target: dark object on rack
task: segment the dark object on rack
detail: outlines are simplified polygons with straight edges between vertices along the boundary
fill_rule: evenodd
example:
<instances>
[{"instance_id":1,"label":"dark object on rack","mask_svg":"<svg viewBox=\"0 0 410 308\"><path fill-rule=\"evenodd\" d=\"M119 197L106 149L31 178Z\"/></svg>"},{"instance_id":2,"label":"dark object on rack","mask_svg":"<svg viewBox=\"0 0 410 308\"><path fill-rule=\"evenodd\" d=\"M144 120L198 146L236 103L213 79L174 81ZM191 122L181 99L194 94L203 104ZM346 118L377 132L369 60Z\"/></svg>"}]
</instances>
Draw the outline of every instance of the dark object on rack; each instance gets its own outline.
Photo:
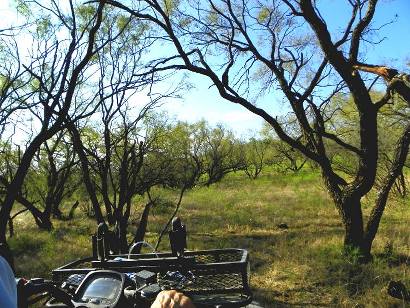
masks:
<instances>
[{"instance_id":1,"label":"dark object on rack","mask_svg":"<svg viewBox=\"0 0 410 308\"><path fill-rule=\"evenodd\" d=\"M103 261L105 260L105 256L109 253L108 249L108 245L106 245L105 238L106 233L108 232L108 228L106 224L101 222L98 226L96 238L98 260Z\"/></svg>"},{"instance_id":2,"label":"dark object on rack","mask_svg":"<svg viewBox=\"0 0 410 308\"><path fill-rule=\"evenodd\" d=\"M169 231L169 236L171 249L173 256L183 257L185 248L187 248L187 243L186 238L187 234L185 225L183 225L179 217L175 217L172 221L172 228L170 232Z\"/></svg>"}]
</instances>

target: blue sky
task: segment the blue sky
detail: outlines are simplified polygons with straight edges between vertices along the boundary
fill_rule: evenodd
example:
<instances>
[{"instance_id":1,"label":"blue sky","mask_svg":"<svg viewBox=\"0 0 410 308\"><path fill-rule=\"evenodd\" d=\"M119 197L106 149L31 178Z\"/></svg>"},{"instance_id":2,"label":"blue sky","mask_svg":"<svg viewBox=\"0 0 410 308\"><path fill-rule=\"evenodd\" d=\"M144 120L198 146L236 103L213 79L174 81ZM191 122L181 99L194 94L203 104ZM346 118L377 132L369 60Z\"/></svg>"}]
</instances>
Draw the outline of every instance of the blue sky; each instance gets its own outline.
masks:
<instances>
[{"instance_id":1,"label":"blue sky","mask_svg":"<svg viewBox=\"0 0 410 308\"><path fill-rule=\"evenodd\" d=\"M192 74L189 79L195 87L186 93L182 100L174 100L163 107L180 120L189 121L196 121L204 118L212 124L223 123L240 135L247 134L250 130L257 131L262 127L262 120L240 106L227 102L220 98L217 92L208 80ZM368 63L383 64L403 69L406 62L410 62L410 0L380 0L372 26L376 28L390 21L394 22L383 27L376 36L371 37L374 41L384 40L376 46L364 46L363 54ZM345 25L350 13L346 4L347 0L318 0L323 16L332 32L338 33L338 25ZM16 20L16 15L10 7L11 0L0 0L0 28ZM270 101L262 101L260 105L269 106ZM273 98L269 96L266 100Z\"/></svg>"},{"instance_id":2,"label":"blue sky","mask_svg":"<svg viewBox=\"0 0 410 308\"><path fill-rule=\"evenodd\" d=\"M379 0L375 15L371 27L377 28L393 20L393 23L387 25L382 28L377 35L372 38L376 41L385 38L381 43L375 46L365 48L366 53L366 57L370 63L391 65L397 67L402 65L403 60L407 58L410 62L410 0ZM322 14L329 26L333 30L337 30L337 25L345 25L351 13L346 8L346 0L320 0L319 7L324 10Z\"/></svg>"}]
</instances>

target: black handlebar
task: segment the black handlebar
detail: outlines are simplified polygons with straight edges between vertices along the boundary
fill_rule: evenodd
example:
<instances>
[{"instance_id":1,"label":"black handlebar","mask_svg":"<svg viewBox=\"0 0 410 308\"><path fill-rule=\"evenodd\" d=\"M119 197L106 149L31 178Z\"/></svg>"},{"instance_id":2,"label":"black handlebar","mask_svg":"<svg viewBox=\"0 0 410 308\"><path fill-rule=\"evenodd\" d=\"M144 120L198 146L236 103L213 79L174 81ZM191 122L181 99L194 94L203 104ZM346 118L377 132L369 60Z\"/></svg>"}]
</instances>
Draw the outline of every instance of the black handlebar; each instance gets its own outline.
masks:
<instances>
[{"instance_id":1,"label":"black handlebar","mask_svg":"<svg viewBox=\"0 0 410 308\"><path fill-rule=\"evenodd\" d=\"M55 285L52 281L37 278L32 280L18 279L17 282L18 304L18 308L27 308L31 304L40 300L48 294L56 298L68 307L74 307L72 301L72 296L68 293ZM29 299L36 294L36 298L31 300Z\"/></svg>"}]
</instances>

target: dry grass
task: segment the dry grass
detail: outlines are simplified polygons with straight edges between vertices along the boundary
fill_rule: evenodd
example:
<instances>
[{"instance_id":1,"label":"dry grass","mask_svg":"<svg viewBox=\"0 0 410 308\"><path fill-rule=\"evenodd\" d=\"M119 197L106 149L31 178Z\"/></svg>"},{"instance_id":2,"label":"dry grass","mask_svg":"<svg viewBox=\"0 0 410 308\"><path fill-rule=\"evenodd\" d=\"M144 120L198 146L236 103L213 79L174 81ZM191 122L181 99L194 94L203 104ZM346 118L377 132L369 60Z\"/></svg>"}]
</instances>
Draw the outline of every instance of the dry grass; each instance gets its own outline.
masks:
<instances>
[{"instance_id":1,"label":"dry grass","mask_svg":"<svg viewBox=\"0 0 410 308\"><path fill-rule=\"evenodd\" d=\"M283 175L267 174L256 180L252 181L239 174L234 174L222 182L210 187L196 188L186 194L179 214L187 224L189 233L189 249L207 249L227 247L239 247L248 249L251 257L252 278L251 282L255 298L266 307L314 306L363 307L403 307L404 303L388 296L384 288L390 280L400 280L410 287L409 264L409 228L407 223L410 218L409 200L397 199L390 203L383 218L380 230L374 245L374 262L364 265L357 264L353 258L347 259L341 254L343 231L337 212L323 189L318 175L310 172L304 172L297 175ZM50 234L38 231L32 224L25 221L19 222L17 226L18 235L10 241L17 255L17 267L20 274L27 276L44 276L51 269L75 258L87 255L90 250L89 235L94 232L95 222L80 216L70 222L56 223L55 231ZM153 243L173 209L165 203L153 209L148 228L147 240ZM162 192L163 197L175 197L169 192ZM287 229L278 228L278 224L287 224ZM164 242L161 247L166 250L168 245ZM371 207L365 206L365 215Z\"/></svg>"}]
</instances>

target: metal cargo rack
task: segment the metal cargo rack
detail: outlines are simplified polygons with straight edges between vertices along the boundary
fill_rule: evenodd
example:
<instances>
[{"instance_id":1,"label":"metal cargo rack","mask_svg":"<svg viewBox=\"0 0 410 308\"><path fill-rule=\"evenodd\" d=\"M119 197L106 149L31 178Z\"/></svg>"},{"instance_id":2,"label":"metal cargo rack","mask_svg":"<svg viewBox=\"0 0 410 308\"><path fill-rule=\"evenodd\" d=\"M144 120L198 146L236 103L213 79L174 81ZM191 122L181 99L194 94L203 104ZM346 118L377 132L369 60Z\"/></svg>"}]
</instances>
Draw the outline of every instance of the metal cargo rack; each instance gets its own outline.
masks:
<instances>
[{"instance_id":1,"label":"metal cargo rack","mask_svg":"<svg viewBox=\"0 0 410 308\"><path fill-rule=\"evenodd\" d=\"M189 272L196 278L178 289L192 298L195 302L210 305L217 303L226 307L235 307L244 306L253 301L249 285L249 262L247 250L231 248L227 249L204 250L198 251L185 251L184 257L176 257L169 253L157 253L122 255L109 255L103 260L99 260L94 257L81 259L67 264L52 271L53 282L61 283L65 282L74 286L78 285L89 271L104 269L113 270L127 274L131 279L135 279L135 273L145 270L157 274L157 281L161 286L163 275L169 271Z\"/></svg>"}]
</instances>

